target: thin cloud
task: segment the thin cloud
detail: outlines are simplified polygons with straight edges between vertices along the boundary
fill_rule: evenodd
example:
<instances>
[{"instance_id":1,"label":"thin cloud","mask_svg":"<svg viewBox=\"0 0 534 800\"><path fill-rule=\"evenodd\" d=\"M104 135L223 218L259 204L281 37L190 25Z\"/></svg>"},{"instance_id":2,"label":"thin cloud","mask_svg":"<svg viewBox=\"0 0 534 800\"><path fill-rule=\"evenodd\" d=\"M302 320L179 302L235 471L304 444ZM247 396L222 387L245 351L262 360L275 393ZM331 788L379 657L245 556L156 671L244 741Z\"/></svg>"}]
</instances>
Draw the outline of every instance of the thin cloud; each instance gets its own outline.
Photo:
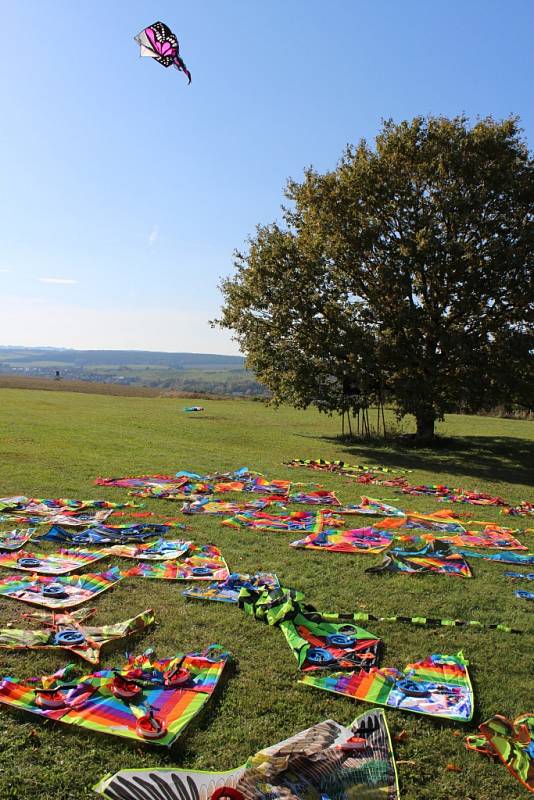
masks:
<instances>
[{"instance_id":1,"label":"thin cloud","mask_svg":"<svg viewBox=\"0 0 534 800\"><path fill-rule=\"evenodd\" d=\"M13 271L11 268L0 268L0 273L9 273Z\"/></svg>"},{"instance_id":2,"label":"thin cloud","mask_svg":"<svg viewBox=\"0 0 534 800\"><path fill-rule=\"evenodd\" d=\"M74 279L68 278L62 278L48 277L46 278L39 278L38 280L43 283L65 285L73 285L78 283L78 281Z\"/></svg>"},{"instance_id":3,"label":"thin cloud","mask_svg":"<svg viewBox=\"0 0 534 800\"><path fill-rule=\"evenodd\" d=\"M155 225L153 225L150 233L148 239L149 245L152 245L158 240L159 236L159 226Z\"/></svg>"}]
</instances>

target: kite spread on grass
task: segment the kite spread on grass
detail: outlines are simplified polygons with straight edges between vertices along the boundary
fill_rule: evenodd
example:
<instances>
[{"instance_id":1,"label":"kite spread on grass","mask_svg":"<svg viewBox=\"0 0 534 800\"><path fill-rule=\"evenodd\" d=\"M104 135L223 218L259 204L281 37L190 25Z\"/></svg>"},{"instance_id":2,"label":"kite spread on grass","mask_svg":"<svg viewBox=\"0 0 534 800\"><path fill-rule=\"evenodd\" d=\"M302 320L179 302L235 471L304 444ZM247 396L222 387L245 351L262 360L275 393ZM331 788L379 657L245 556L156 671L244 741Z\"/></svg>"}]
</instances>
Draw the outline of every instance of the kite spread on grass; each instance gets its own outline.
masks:
<instances>
[{"instance_id":1,"label":"kite spread on grass","mask_svg":"<svg viewBox=\"0 0 534 800\"><path fill-rule=\"evenodd\" d=\"M461 652L456 655L434 654L421 661L408 664L403 673L394 668L385 668L349 673L336 673L324 676L306 675L299 681L303 684L356 699L403 710L465 722L472 720L474 704L473 692L467 668L468 663Z\"/></svg>"},{"instance_id":2,"label":"kite spread on grass","mask_svg":"<svg viewBox=\"0 0 534 800\"><path fill-rule=\"evenodd\" d=\"M162 536L177 529L186 529L185 525L177 523L156 524L150 523L144 524L122 525L115 526L109 525L102 525L90 528L82 532L69 531L57 525L53 526L47 533L39 537L39 541L50 541L81 545L116 545L134 543L141 543L156 536Z\"/></svg>"},{"instance_id":3,"label":"kite spread on grass","mask_svg":"<svg viewBox=\"0 0 534 800\"><path fill-rule=\"evenodd\" d=\"M397 774L390 736L385 716L381 709L373 709L356 718L349 727L344 727L332 720L324 721L250 757L243 766L224 772L193 771L175 768L124 770L104 779L94 789L109 800L139 800L151 798L165 800L266 800L342 800L361 798L380 798L384 800L399 800Z\"/></svg>"},{"instance_id":4,"label":"kite spread on grass","mask_svg":"<svg viewBox=\"0 0 534 800\"><path fill-rule=\"evenodd\" d=\"M225 581L211 583L207 585L195 585L182 592L183 596L189 599L194 599L237 604L240 592L243 588L272 591L280 587L277 576L271 573L256 573L252 575L236 573L232 573Z\"/></svg>"},{"instance_id":5,"label":"kite spread on grass","mask_svg":"<svg viewBox=\"0 0 534 800\"><path fill-rule=\"evenodd\" d=\"M398 548L393 549L386 553L382 564L366 569L367 573L377 574L386 572L420 574L441 574L452 575L471 579L472 573L470 568L463 556L463 551L459 552L454 551L449 545L436 540L431 542L421 549L409 551Z\"/></svg>"},{"instance_id":6,"label":"kite spread on grass","mask_svg":"<svg viewBox=\"0 0 534 800\"><path fill-rule=\"evenodd\" d=\"M129 658L126 664L117 669L106 669L76 678L74 666L70 665L50 676L19 682L10 677L4 677L0 683L0 703L44 718L94 731L157 745L170 746L211 698L230 656L220 648L213 645L203 652L182 654L163 660L153 660L145 654Z\"/></svg>"},{"instance_id":7,"label":"kite spread on grass","mask_svg":"<svg viewBox=\"0 0 534 800\"><path fill-rule=\"evenodd\" d=\"M382 552L390 546L393 539L393 535L378 530L372 527L350 530L323 530L317 533L311 533L303 539L291 542L291 547L354 554L377 554Z\"/></svg>"},{"instance_id":8,"label":"kite spread on grass","mask_svg":"<svg viewBox=\"0 0 534 800\"><path fill-rule=\"evenodd\" d=\"M18 550L28 543L35 532L35 528L17 528L10 531L0 533L0 551L14 551Z\"/></svg>"},{"instance_id":9,"label":"kite spread on grass","mask_svg":"<svg viewBox=\"0 0 534 800\"><path fill-rule=\"evenodd\" d=\"M78 576L61 576L57 577L17 574L0 579L0 595L31 604L53 609L73 608L93 599L96 595L113 587L122 579L123 575L117 567L114 567L103 573L88 573Z\"/></svg>"},{"instance_id":10,"label":"kite spread on grass","mask_svg":"<svg viewBox=\"0 0 534 800\"><path fill-rule=\"evenodd\" d=\"M55 553L48 553L24 550L14 552L0 553L0 567L31 572L36 574L49 575L63 575L90 565L108 556L109 551L98 550L94 551L89 551L78 549L62 549Z\"/></svg>"},{"instance_id":11,"label":"kite spread on grass","mask_svg":"<svg viewBox=\"0 0 534 800\"><path fill-rule=\"evenodd\" d=\"M192 544L187 550L183 551L182 557L166 560L140 563L126 572L125 576L167 580L180 580L225 581L229 576L230 572L219 548L213 545L196 545Z\"/></svg>"},{"instance_id":12,"label":"kite spread on grass","mask_svg":"<svg viewBox=\"0 0 534 800\"><path fill-rule=\"evenodd\" d=\"M519 716L513 721L501 715L495 715L479 726L479 734L471 735L466 737L466 746L468 750L477 752L492 759L498 758L514 778L520 782L529 792L534 793L534 713L526 713Z\"/></svg>"},{"instance_id":13,"label":"kite spread on grass","mask_svg":"<svg viewBox=\"0 0 534 800\"><path fill-rule=\"evenodd\" d=\"M339 620L336 615L319 612L313 607L303 603L304 595L300 592L283 587L268 591L262 587L244 586L241 590L238 600L239 607L254 618L279 627L298 662L299 669L307 671L322 669L347 669L362 668L367 670L376 665L379 653L380 639L346 618Z\"/></svg>"},{"instance_id":14,"label":"kite spread on grass","mask_svg":"<svg viewBox=\"0 0 534 800\"><path fill-rule=\"evenodd\" d=\"M14 650L40 649L56 651L64 650L94 664L99 662L101 648L107 644L143 631L154 623L154 612L149 609L126 621L98 626L87 625L86 621L95 614L96 608L63 612L51 613L43 611L34 611L22 617L39 623L39 629L34 630L10 628L0 629L0 649Z\"/></svg>"}]
</instances>

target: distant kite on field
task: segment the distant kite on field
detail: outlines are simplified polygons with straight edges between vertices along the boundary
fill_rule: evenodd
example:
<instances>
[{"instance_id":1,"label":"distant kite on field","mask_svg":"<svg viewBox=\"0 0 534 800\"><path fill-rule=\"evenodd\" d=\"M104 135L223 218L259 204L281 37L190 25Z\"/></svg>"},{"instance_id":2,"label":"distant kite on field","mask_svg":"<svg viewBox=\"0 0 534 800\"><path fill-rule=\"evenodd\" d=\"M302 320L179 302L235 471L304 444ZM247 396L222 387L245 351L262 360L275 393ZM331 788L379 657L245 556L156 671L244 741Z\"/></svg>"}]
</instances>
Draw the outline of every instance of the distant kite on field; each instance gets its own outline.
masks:
<instances>
[{"instance_id":1,"label":"distant kite on field","mask_svg":"<svg viewBox=\"0 0 534 800\"><path fill-rule=\"evenodd\" d=\"M200 406L193 406L191 407L186 407L182 410L187 413L194 412L202 412L205 410L204 407Z\"/></svg>"},{"instance_id":2,"label":"distant kite on field","mask_svg":"<svg viewBox=\"0 0 534 800\"><path fill-rule=\"evenodd\" d=\"M184 72L188 78L188 82L191 83L191 75L179 53L179 43L177 38L167 25L159 21L157 21L143 30L134 38L140 46L140 56L153 58L160 64L166 68L173 66L178 70Z\"/></svg>"}]
</instances>

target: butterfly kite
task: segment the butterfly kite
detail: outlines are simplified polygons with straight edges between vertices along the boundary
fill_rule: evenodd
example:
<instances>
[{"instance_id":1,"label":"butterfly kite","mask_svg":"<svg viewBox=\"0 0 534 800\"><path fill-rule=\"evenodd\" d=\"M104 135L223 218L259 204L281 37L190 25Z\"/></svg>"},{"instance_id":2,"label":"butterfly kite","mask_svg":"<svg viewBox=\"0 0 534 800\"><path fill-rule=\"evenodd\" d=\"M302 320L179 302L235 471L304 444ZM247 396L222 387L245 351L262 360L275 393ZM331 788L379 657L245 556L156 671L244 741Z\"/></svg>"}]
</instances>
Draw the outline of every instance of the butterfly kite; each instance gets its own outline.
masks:
<instances>
[{"instance_id":1,"label":"butterfly kite","mask_svg":"<svg viewBox=\"0 0 534 800\"><path fill-rule=\"evenodd\" d=\"M191 75L179 53L179 46L178 39L168 26L158 20L143 30L134 38L140 46L140 56L154 58L157 62L166 68L173 66L178 70L184 72L188 78L188 82L191 83Z\"/></svg>"}]
</instances>

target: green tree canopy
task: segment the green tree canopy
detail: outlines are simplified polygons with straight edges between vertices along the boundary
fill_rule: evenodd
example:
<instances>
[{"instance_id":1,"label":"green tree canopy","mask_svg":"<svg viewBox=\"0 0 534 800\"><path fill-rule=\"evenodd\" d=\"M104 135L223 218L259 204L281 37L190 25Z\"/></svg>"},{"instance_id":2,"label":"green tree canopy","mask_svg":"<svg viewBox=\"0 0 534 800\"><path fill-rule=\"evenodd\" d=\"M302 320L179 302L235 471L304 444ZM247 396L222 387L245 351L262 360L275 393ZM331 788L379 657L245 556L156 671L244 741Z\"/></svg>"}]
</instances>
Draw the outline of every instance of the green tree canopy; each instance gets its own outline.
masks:
<instances>
[{"instance_id":1,"label":"green tree canopy","mask_svg":"<svg viewBox=\"0 0 534 800\"><path fill-rule=\"evenodd\" d=\"M275 399L303 407L313 403L326 410L344 408L343 380L359 388L352 394L374 399L381 391L394 400L400 416L414 414L419 437L432 437L435 420L460 404L473 411L529 394L532 387L532 340L534 225L534 164L515 117L498 122L490 118L472 124L463 116L452 119L419 117L410 122L385 122L373 149L365 142L347 148L336 169L323 174L308 168L301 183L290 179L285 192L290 205L283 209L283 223L258 227L245 252L236 254L236 274L222 282L224 303L219 324L232 330L257 377L270 388Z\"/></svg>"}]
</instances>

